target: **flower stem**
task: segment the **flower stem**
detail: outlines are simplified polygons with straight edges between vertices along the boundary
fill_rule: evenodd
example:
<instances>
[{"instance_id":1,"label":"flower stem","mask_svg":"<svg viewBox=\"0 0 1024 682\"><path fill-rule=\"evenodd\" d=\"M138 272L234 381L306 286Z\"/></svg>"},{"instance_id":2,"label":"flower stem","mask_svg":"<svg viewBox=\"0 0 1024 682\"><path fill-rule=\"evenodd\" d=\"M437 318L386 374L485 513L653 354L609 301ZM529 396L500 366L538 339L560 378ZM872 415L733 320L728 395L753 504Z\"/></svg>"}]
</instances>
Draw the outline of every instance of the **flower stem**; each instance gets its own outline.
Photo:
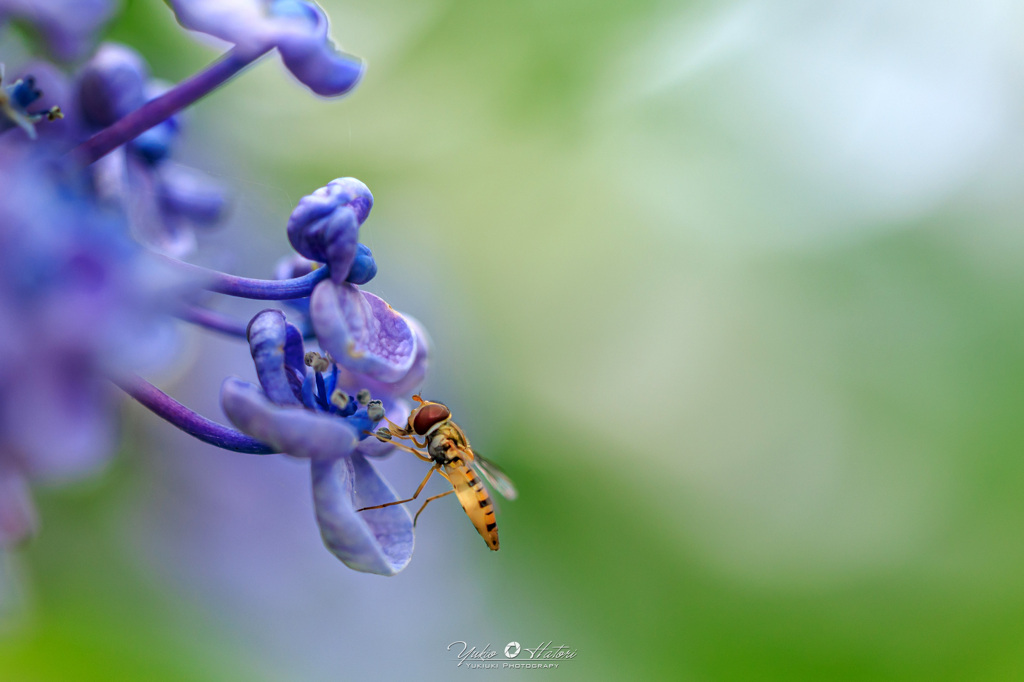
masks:
<instances>
[{"instance_id":1,"label":"flower stem","mask_svg":"<svg viewBox=\"0 0 1024 682\"><path fill-rule=\"evenodd\" d=\"M251 454L272 454L276 452L272 447L231 428L208 419L192 411L137 375L122 375L111 379L116 385L155 414L180 429L202 441L224 449Z\"/></svg>"},{"instance_id":2,"label":"flower stem","mask_svg":"<svg viewBox=\"0 0 1024 682\"><path fill-rule=\"evenodd\" d=\"M270 49L251 56L242 57L233 49L203 70L183 81L160 96L153 99L78 145L71 153L72 157L84 166L92 163L188 106L214 90L264 54Z\"/></svg>"},{"instance_id":3,"label":"flower stem","mask_svg":"<svg viewBox=\"0 0 1024 682\"><path fill-rule=\"evenodd\" d=\"M202 281L203 287L208 290L241 298L260 300L283 300L309 297L314 287L329 276L330 268L324 265L301 277L283 280L267 280L239 277L170 258L162 257L173 266L186 271Z\"/></svg>"},{"instance_id":4,"label":"flower stem","mask_svg":"<svg viewBox=\"0 0 1024 682\"><path fill-rule=\"evenodd\" d=\"M208 330L218 332L231 337L246 339L248 323L225 314L196 305L180 309L174 315L180 319ZM316 338L306 321L297 324L305 339Z\"/></svg>"}]
</instances>

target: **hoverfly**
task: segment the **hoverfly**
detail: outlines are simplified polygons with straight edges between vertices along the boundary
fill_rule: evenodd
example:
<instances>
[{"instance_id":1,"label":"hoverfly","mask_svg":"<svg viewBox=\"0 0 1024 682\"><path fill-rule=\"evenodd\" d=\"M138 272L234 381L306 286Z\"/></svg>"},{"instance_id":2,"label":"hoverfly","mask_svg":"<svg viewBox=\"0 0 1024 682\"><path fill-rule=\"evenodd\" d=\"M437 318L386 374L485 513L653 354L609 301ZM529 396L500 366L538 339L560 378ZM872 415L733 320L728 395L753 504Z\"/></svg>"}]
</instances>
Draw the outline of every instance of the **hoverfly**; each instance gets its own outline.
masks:
<instances>
[{"instance_id":1,"label":"hoverfly","mask_svg":"<svg viewBox=\"0 0 1024 682\"><path fill-rule=\"evenodd\" d=\"M407 439L427 451L426 455L411 447L396 442L392 444L413 454L423 461L432 462L432 467L411 498L358 509L362 511L406 503L417 498L434 472L440 473L453 486L452 490L427 498L414 518L414 526L419 516L431 501L455 493L468 517L491 549L498 550L499 544L493 501L476 474L477 472L497 491L510 500L516 499L517 492L508 478L500 468L474 453L464 432L451 419L450 410L442 403L423 400L418 394L411 397L419 405L410 412L406 427L401 427L388 420L389 428L380 428L374 435L382 441L390 441L394 438Z\"/></svg>"}]
</instances>

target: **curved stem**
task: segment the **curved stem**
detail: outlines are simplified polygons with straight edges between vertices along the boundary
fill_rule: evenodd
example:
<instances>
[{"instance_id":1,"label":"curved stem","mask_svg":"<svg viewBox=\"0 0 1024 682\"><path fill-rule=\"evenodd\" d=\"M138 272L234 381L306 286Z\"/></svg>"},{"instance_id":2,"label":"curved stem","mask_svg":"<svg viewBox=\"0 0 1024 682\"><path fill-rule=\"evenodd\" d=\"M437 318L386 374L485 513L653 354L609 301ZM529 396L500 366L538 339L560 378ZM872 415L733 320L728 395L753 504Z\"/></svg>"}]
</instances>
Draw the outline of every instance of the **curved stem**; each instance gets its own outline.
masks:
<instances>
[{"instance_id":1,"label":"curved stem","mask_svg":"<svg viewBox=\"0 0 1024 682\"><path fill-rule=\"evenodd\" d=\"M153 99L83 142L71 151L71 156L83 166L93 163L114 149L130 141L211 92L267 52L270 48L251 56L241 56L233 49L206 68L178 84L162 95Z\"/></svg>"},{"instance_id":2,"label":"curved stem","mask_svg":"<svg viewBox=\"0 0 1024 682\"><path fill-rule=\"evenodd\" d=\"M174 315L180 319L209 330L218 332L235 338L246 339L248 323L244 321L219 312L199 306L190 306L178 310ZM303 320L297 324L305 340L314 339L315 335L309 327L308 321Z\"/></svg>"},{"instance_id":3,"label":"curved stem","mask_svg":"<svg viewBox=\"0 0 1024 682\"><path fill-rule=\"evenodd\" d=\"M302 277L284 280L265 280L240 277L165 257L161 257L174 266L189 272L204 281L203 285L206 290L242 298L258 300L283 300L309 297L316 284L330 276L329 266L323 266Z\"/></svg>"},{"instance_id":4,"label":"curved stem","mask_svg":"<svg viewBox=\"0 0 1024 682\"><path fill-rule=\"evenodd\" d=\"M214 331L233 337L245 339L246 335L247 323L212 310L196 306L192 306L176 311L175 316L184 321L192 323L209 330Z\"/></svg>"},{"instance_id":5,"label":"curved stem","mask_svg":"<svg viewBox=\"0 0 1024 682\"><path fill-rule=\"evenodd\" d=\"M251 454L273 454L277 452L270 446L231 428L208 419L192 411L137 375L124 375L110 378L120 388L155 414L180 429L202 441L224 449Z\"/></svg>"}]
</instances>

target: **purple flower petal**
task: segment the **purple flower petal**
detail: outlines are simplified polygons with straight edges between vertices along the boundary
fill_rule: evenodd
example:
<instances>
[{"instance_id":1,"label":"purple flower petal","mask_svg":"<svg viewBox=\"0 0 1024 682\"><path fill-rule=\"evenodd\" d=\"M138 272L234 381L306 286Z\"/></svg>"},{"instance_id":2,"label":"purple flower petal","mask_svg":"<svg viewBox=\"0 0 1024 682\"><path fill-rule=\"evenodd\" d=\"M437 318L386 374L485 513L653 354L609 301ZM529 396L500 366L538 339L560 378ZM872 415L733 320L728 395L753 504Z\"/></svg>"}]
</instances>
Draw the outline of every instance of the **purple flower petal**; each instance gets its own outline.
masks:
<instances>
[{"instance_id":1,"label":"purple flower petal","mask_svg":"<svg viewBox=\"0 0 1024 682\"><path fill-rule=\"evenodd\" d=\"M310 313L314 329L321 345L341 367L383 382L393 382L405 377L413 365L417 349L416 338L412 328L401 314L395 311L383 300L350 284L325 280L316 286L310 300Z\"/></svg>"},{"instance_id":2,"label":"purple flower petal","mask_svg":"<svg viewBox=\"0 0 1024 682\"><path fill-rule=\"evenodd\" d=\"M286 67L311 90L323 96L337 96L351 90L362 76L364 65L358 58L339 52L328 36L329 24L323 10L314 3L295 0L220 0L213 2L206 0L169 0L180 24L186 28L211 35L234 44L240 56L251 59L271 47L278 48Z\"/></svg>"},{"instance_id":3,"label":"purple flower petal","mask_svg":"<svg viewBox=\"0 0 1024 682\"><path fill-rule=\"evenodd\" d=\"M362 388L366 388L375 396L407 396L415 393L425 379L429 363L429 341L426 333L418 321L408 316L402 316L412 329L416 340L416 352L411 366L404 376L393 382L381 381L365 374L351 371L344 367L340 368L338 385L349 392L355 392ZM404 416L400 418L394 415L391 408L388 408L387 417L399 424L404 423Z\"/></svg>"},{"instance_id":4,"label":"purple flower petal","mask_svg":"<svg viewBox=\"0 0 1024 682\"><path fill-rule=\"evenodd\" d=\"M221 407L234 426L246 434L292 456L311 459L334 459L346 457L352 452L359 440L355 431L344 419L296 406L282 406L272 403L259 387L234 377L228 377L221 387Z\"/></svg>"},{"instance_id":5,"label":"purple flower petal","mask_svg":"<svg viewBox=\"0 0 1024 682\"><path fill-rule=\"evenodd\" d=\"M359 228L366 219L373 203L372 194L363 183L353 178L338 178L301 199L289 218L287 229L289 240L297 252L309 259L327 263L331 268L331 278L337 282L343 282L348 276L359 251L358 237Z\"/></svg>"},{"instance_id":6,"label":"purple flower petal","mask_svg":"<svg viewBox=\"0 0 1024 682\"><path fill-rule=\"evenodd\" d=\"M285 348L288 340L288 325L282 312L278 310L270 309L261 312L252 318L247 331L250 348L260 382L270 400L280 405L301 405L301 401L294 391L286 360Z\"/></svg>"},{"instance_id":7,"label":"purple flower petal","mask_svg":"<svg viewBox=\"0 0 1024 682\"><path fill-rule=\"evenodd\" d=\"M329 461L313 461L312 466L313 493L317 519L325 546L348 566L356 570L384 575L394 575L403 569L411 558L414 545L412 519L402 504L380 509L357 512L359 508L398 500L395 492L364 457L355 453L348 457Z\"/></svg>"}]
</instances>

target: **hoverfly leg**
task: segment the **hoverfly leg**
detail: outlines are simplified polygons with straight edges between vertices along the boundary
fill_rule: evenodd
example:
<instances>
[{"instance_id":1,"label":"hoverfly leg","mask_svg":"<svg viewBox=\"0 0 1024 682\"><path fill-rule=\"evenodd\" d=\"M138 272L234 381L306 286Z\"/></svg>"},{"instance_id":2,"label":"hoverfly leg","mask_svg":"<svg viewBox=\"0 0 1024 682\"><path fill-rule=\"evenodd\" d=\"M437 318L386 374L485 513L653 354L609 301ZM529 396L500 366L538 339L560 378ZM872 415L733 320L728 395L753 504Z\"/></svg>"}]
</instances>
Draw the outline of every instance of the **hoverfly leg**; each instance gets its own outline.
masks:
<instances>
[{"instance_id":1,"label":"hoverfly leg","mask_svg":"<svg viewBox=\"0 0 1024 682\"><path fill-rule=\"evenodd\" d=\"M415 455L420 459L426 462L434 462L431 458L410 447L403 444L392 442L391 444L396 447L411 453Z\"/></svg>"},{"instance_id":2,"label":"hoverfly leg","mask_svg":"<svg viewBox=\"0 0 1024 682\"><path fill-rule=\"evenodd\" d=\"M361 508L355 511L360 512L368 510L383 508L405 503L416 499L422 491L432 474L439 469L439 465L436 465L430 469L412 497L407 499L389 502L384 504Z\"/></svg>"},{"instance_id":3,"label":"hoverfly leg","mask_svg":"<svg viewBox=\"0 0 1024 682\"><path fill-rule=\"evenodd\" d=\"M420 459L426 462L433 462L433 459L406 445L395 442L390 439L386 439L369 432L366 433L376 436L381 442L385 442L395 447L411 453L415 455Z\"/></svg>"},{"instance_id":4,"label":"hoverfly leg","mask_svg":"<svg viewBox=\"0 0 1024 682\"><path fill-rule=\"evenodd\" d=\"M428 498L424 503L416 514L414 518L414 527L415 527L419 516L430 502L437 499L444 497L451 494L455 492L454 489Z\"/></svg>"}]
</instances>

